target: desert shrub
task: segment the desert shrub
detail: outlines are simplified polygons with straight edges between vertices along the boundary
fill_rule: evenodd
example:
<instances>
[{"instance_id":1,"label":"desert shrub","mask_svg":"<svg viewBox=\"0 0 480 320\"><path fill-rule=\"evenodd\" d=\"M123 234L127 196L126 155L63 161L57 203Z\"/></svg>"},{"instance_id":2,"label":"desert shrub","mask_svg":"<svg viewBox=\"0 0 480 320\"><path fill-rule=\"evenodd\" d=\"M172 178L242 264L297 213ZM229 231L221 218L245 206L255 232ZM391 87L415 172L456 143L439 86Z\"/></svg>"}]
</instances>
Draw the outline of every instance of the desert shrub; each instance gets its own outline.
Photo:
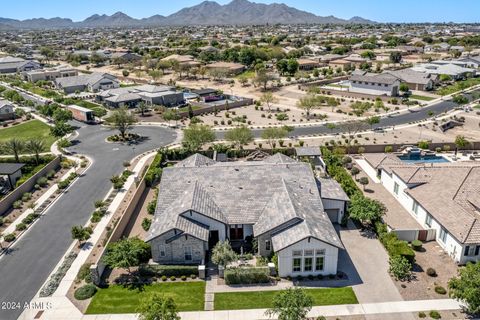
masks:
<instances>
[{"instance_id":1,"label":"desert shrub","mask_svg":"<svg viewBox=\"0 0 480 320\"><path fill-rule=\"evenodd\" d=\"M20 209L22 206L22 201L20 200L18 200L14 202L12 206L14 209Z\"/></svg>"},{"instance_id":2,"label":"desert shrub","mask_svg":"<svg viewBox=\"0 0 480 320\"><path fill-rule=\"evenodd\" d=\"M436 277L437 275L436 270L433 268L427 268L427 271L426 272L428 276L432 277Z\"/></svg>"},{"instance_id":3,"label":"desert shrub","mask_svg":"<svg viewBox=\"0 0 480 320\"><path fill-rule=\"evenodd\" d=\"M9 242L11 242L15 240L16 238L15 234L11 233L12 234L8 234L4 236L4 241Z\"/></svg>"},{"instance_id":4,"label":"desert shrub","mask_svg":"<svg viewBox=\"0 0 480 320\"><path fill-rule=\"evenodd\" d=\"M441 319L441 316L439 312L435 310L433 310L429 312L429 316L433 319Z\"/></svg>"},{"instance_id":5,"label":"desert shrub","mask_svg":"<svg viewBox=\"0 0 480 320\"><path fill-rule=\"evenodd\" d=\"M426 314L423 312L419 312L418 315L419 318L426 318Z\"/></svg>"},{"instance_id":6,"label":"desert shrub","mask_svg":"<svg viewBox=\"0 0 480 320\"><path fill-rule=\"evenodd\" d=\"M270 280L270 271L268 267L254 267L252 268L229 268L225 270L224 275L225 279L225 283L229 285L236 284L245 284L268 283Z\"/></svg>"},{"instance_id":7,"label":"desert shrub","mask_svg":"<svg viewBox=\"0 0 480 320\"><path fill-rule=\"evenodd\" d=\"M95 285L91 284L88 284L84 286L77 289L74 294L75 299L80 300L85 300L90 298L94 296L97 291L97 289Z\"/></svg>"},{"instance_id":8,"label":"desert shrub","mask_svg":"<svg viewBox=\"0 0 480 320\"><path fill-rule=\"evenodd\" d=\"M447 292L445 288L441 286L435 286L435 289L434 289L437 294L445 295Z\"/></svg>"},{"instance_id":9,"label":"desert shrub","mask_svg":"<svg viewBox=\"0 0 480 320\"><path fill-rule=\"evenodd\" d=\"M27 225L21 222L22 223L17 224L15 228L18 231L22 231L26 229L27 227Z\"/></svg>"},{"instance_id":10,"label":"desert shrub","mask_svg":"<svg viewBox=\"0 0 480 320\"><path fill-rule=\"evenodd\" d=\"M415 240L411 242L411 246L413 250L418 251L420 251L422 247L422 242L418 240Z\"/></svg>"},{"instance_id":11,"label":"desert shrub","mask_svg":"<svg viewBox=\"0 0 480 320\"><path fill-rule=\"evenodd\" d=\"M45 177L39 177L41 178L37 179L36 184L37 184L41 187L45 187L48 183L48 179Z\"/></svg>"},{"instance_id":12,"label":"desert shrub","mask_svg":"<svg viewBox=\"0 0 480 320\"><path fill-rule=\"evenodd\" d=\"M30 213L32 214L26 215L28 216L23 219L22 218L22 223L27 224L27 225L32 223L32 222L36 219L41 215L34 213Z\"/></svg>"}]
</instances>

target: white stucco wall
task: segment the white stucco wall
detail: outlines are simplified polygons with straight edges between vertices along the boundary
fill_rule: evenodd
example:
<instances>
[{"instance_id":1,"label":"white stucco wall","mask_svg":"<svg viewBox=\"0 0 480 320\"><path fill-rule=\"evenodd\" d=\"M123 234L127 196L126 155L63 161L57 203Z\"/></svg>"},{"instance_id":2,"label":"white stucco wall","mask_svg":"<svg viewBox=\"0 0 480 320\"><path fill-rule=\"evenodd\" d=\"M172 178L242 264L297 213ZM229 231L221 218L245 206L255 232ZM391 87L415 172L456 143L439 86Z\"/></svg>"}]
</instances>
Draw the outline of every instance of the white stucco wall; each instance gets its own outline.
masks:
<instances>
[{"instance_id":1,"label":"white stucco wall","mask_svg":"<svg viewBox=\"0 0 480 320\"><path fill-rule=\"evenodd\" d=\"M340 223L344 214L345 202L343 201L322 198L322 202L325 210L334 209L338 209L339 211L337 212L339 212L337 221L333 221L339 223Z\"/></svg>"},{"instance_id":2,"label":"white stucco wall","mask_svg":"<svg viewBox=\"0 0 480 320\"><path fill-rule=\"evenodd\" d=\"M435 238L437 242L449 255L453 259L457 262L462 264L468 261L479 261L480 256L464 256L464 246L457 240L446 230L447 234L445 242L441 240L440 237L442 225L431 215L431 225L430 227L426 225L427 212L419 203L416 214L413 209L414 199L404 192L408 187L412 187L414 185L407 186L399 177L392 173L392 177L382 169L381 180L382 184L399 202L406 210L413 217L418 221L418 223L426 229L434 229L436 233ZM395 182L398 184L398 195L394 191Z\"/></svg>"},{"instance_id":3,"label":"white stucco wall","mask_svg":"<svg viewBox=\"0 0 480 320\"><path fill-rule=\"evenodd\" d=\"M386 88L383 84L380 86L377 84L373 85L369 84L367 85L363 83L362 84L358 83L353 83L351 80L350 84L349 91L352 92L368 94L375 95L384 95L391 96L393 91L393 87L397 87L397 94L398 92L398 88L399 84L397 82L393 85L387 85L387 87Z\"/></svg>"},{"instance_id":4,"label":"white stucco wall","mask_svg":"<svg viewBox=\"0 0 480 320\"><path fill-rule=\"evenodd\" d=\"M338 248L310 237L310 242L307 238L277 252L278 254L278 266L279 276L284 277L290 276L292 277L301 276L316 275L320 274L324 275L335 274L337 273L338 256ZM302 257L301 272L293 272L293 251L301 250L303 252L306 250L320 250L325 248L324 270L321 272L312 271L304 272L303 270L304 264L303 266L304 257ZM314 258L314 265L315 263L315 255Z\"/></svg>"}]
</instances>

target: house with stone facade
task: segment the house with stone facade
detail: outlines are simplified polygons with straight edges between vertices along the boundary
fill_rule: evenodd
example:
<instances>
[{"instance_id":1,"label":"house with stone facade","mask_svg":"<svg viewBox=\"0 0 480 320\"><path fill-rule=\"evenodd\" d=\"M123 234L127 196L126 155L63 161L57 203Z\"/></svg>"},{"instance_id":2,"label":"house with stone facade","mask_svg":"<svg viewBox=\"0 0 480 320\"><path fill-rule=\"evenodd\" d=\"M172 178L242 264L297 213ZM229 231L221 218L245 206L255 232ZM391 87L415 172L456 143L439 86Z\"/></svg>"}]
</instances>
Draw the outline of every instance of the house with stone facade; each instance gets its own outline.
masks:
<instances>
[{"instance_id":1,"label":"house with stone facade","mask_svg":"<svg viewBox=\"0 0 480 320\"><path fill-rule=\"evenodd\" d=\"M336 273L339 250L344 248L332 223L340 222L346 210L349 199L335 180L315 178L309 163L300 162L281 154L276 154L259 161L218 162L202 155L196 154L163 171L154 219L146 239L151 244L153 261L162 264L204 264L209 252L218 241L229 240L234 249L251 248L251 242L256 239L258 249L255 253L267 258L277 252L279 276L301 276L320 274L327 275Z\"/></svg>"}]
</instances>

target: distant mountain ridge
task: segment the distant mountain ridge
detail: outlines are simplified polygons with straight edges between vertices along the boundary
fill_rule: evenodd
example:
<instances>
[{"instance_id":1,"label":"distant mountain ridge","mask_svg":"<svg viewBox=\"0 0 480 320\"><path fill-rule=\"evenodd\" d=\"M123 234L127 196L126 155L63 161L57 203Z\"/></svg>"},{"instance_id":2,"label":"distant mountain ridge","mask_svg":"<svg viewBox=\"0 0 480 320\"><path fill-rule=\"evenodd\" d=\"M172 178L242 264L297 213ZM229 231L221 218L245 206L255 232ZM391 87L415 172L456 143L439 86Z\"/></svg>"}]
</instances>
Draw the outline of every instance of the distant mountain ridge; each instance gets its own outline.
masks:
<instances>
[{"instance_id":1,"label":"distant mountain ridge","mask_svg":"<svg viewBox=\"0 0 480 320\"><path fill-rule=\"evenodd\" d=\"M59 17L48 19L40 18L24 20L19 20L4 18L0 18L0 29L42 29L65 28L122 27L142 27L196 25L253 25L276 24L347 24L351 23L362 24L371 24L376 22L359 17L355 17L346 20L331 16L323 17L282 4L277 3L267 4L254 3L247 0L235 0L225 5L221 5L213 1L205 1L195 6L184 8L168 16L155 15L148 18L138 19L133 18L122 12L118 12L110 16L95 14L80 22L75 22L69 19Z\"/></svg>"}]
</instances>

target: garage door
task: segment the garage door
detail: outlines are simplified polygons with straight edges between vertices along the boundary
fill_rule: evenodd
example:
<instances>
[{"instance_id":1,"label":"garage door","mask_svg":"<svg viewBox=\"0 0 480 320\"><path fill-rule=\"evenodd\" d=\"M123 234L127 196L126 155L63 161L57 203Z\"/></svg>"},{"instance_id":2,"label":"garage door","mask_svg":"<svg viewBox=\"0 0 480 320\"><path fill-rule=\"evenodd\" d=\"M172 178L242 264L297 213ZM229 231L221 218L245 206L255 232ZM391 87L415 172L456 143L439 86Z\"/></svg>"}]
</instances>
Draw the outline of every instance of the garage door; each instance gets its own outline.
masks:
<instances>
[{"instance_id":1,"label":"garage door","mask_svg":"<svg viewBox=\"0 0 480 320\"><path fill-rule=\"evenodd\" d=\"M325 210L328 216L332 222L333 223L338 223L338 221L339 209L327 209Z\"/></svg>"}]
</instances>

